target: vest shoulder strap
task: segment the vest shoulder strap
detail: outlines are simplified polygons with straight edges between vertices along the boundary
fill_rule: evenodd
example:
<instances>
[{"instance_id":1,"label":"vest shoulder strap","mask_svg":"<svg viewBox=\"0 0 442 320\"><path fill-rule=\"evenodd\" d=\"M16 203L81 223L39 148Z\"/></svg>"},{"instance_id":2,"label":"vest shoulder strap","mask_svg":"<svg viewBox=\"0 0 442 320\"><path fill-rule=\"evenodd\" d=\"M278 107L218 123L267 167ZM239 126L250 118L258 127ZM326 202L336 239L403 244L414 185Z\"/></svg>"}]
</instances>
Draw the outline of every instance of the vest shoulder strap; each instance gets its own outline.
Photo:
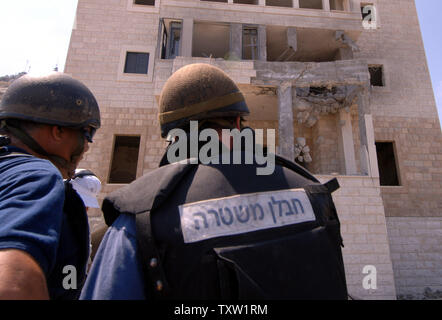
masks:
<instances>
[{"instance_id":1,"label":"vest shoulder strap","mask_svg":"<svg viewBox=\"0 0 442 320\"><path fill-rule=\"evenodd\" d=\"M276 164L291 170L304 177L310 180L315 182L319 182L311 173L299 165L289 160L277 155L275 155L275 160Z\"/></svg>"},{"instance_id":2,"label":"vest shoulder strap","mask_svg":"<svg viewBox=\"0 0 442 320\"><path fill-rule=\"evenodd\" d=\"M315 182L319 182L311 173L302 167L295 163L284 158L280 156L276 155L275 160L277 164L282 166L297 173L306 178ZM333 193L340 188L337 178L333 178L324 184L313 186L309 186L311 192L315 193L315 191L320 193L325 192Z\"/></svg>"},{"instance_id":3,"label":"vest shoulder strap","mask_svg":"<svg viewBox=\"0 0 442 320\"><path fill-rule=\"evenodd\" d=\"M159 168L147 174L128 185L109 194L103 201L102 209L106 223L109 227L116 220L121 213L132 214L136 215L153 209L161 205L169 196L182 179L190 170L199 165L188 162L179 162Z\"/></svg>"}]
</instances>

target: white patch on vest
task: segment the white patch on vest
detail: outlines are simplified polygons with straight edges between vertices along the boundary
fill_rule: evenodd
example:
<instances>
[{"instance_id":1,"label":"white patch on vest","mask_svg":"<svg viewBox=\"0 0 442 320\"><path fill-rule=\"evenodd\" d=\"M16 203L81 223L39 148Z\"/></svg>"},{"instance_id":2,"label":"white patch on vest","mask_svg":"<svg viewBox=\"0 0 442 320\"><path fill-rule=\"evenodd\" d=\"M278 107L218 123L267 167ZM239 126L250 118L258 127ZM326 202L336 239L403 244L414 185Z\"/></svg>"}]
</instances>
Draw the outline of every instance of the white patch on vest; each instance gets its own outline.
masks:
<instances>
[{"instance_id":1,"label":"white patch on vest","mask_svg":"<svg viewBox=\"0 0 442 320\"><path fill-rule=\"evenodd\" d=\"M288 190L274 191L257 193L245 194L222 198L202 201L179 206L182 232L185 243L191 243L221 236L235 235L260 230L301 223L311 221L315 221L315 216L309 199L304 189L290 189Z\"/></svg>"}]
</instances>

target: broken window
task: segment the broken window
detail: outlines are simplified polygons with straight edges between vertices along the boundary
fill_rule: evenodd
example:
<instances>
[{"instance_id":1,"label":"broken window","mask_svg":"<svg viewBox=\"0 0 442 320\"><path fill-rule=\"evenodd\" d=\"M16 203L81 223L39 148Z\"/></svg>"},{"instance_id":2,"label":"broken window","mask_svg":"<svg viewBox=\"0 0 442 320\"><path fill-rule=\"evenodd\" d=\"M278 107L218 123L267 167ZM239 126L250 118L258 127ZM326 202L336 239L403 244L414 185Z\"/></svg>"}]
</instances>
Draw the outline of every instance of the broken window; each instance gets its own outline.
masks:
<instances>
[{"instance_id":1,"label":"broken window","mask_svg":"<svg viewBox=\"0 0 442 320\"><path fill-rule=\"evenodd\" d=\"M331 10L335 10L344 11L344 0L330 0L330 8Z\"/></svg>"},{"instance_id":2,"label":"broken window","mask_svg":"<svg viewBox=\"0 0 442 320\"><path fill-rule=\"evenodd\" d=\"M162 19L160 21L161 35L162 33L161 42L161 59L173 59L180 54L180 48L182 32L182 20Z\"/></svg>"},{"instance_id":3,"label":"broken window","mask_svg":"<svg viewBox=\"0 0 442 320\"><path fill-rule=\"evenodd\" d=\"M258 2L258 0L233 0L233 3L242 4L257 5L258 5L259 0Z\"/></svg>"},{"instance_id":4,"label":"broken window","mask_svg":"<svg viewBox=\"0 0 442 320\"><path fill-rule=\"evenodd\" d=\"M258 31L256 27L244 27L243 30L243 42L242 40L243 46L243 60L257 60L259 52L258 51Z\"/></svg>"},{"instance_id":5,"label":"broken window","mask_svg":"<svg viewBox=\"0 0 442 320\"><path fill-rule=\"evenodd\" d=\"M149 57L149 53L127 52L125 64L124 73L145 74L149 73L148 72Z\"/></svg>"},{"instance_id":6,"label":"broken window","mask_svg":"<svg viewBox=\"0 0 442 320\"><path fill-rule=\"evenodd\" d=\"M293 1L291 0L266 0L266 6L270 6L287 7L293 7Z\"/></svg>"},{"instance_id":7,"label":"broken window","mask_svg":"<svg viewBox=\"0 0 442 320\"><path fill-rule=\"evenodd\" d=\"M136 179L140 140L140 136L116 136L115 139L110 172L109 179L109 183L113 183L124 184L130 183Z\"/></svg>"},{"instance_id":8,"label":"broken window","mask_svg":"<svg viewBox=\"0 0 442 320\"><path fill-rule=\"evenodd\" d=\"M155 6L155 0L134 0L134 4L141 5L146 5Z\"/></svg>"},{"instance_id":9,"label":"broken window","mask_svg":"<svg viewBox=\"0 0 442 320\"><path fill-rule=\"evenodd\" d=\"M218 23L195 22L194 25L193 35L192 56L195 57L201 57L224 58L229 55L230 47L230 24Z\"/></svg>"},{"instance_id":10,"label":"broken window","mask_svg":"<svg viewBox=\"0 0 442 320\"><path fill-rule=\"evenodd\" d=\"M382 87L384 86L383 67L380 65L376 66L369 66L370 80L371 85L374 86Z\"/></svg>"},{"instance_id":11,"label":"broken window","mask_svg":"<svg viewBox=\"0 0 442 320\"><path fill-rule=\"evenodd\" d=\"M394 142L376 142L375 144L376 146L377 156L380 178L380 186L400 186L399 181L398 174L397 165L394 148Z\"/></svg>"},{"instance_id":12,"label":"broken window","mask_svg":"<svg viewBox=\"0 0 442 320\"><path fill-rule=\"evenodd\" d=\"M323 9L322 4L322 0L299 0L299 8L317 9Z\"/></svg>"}]
</instances>

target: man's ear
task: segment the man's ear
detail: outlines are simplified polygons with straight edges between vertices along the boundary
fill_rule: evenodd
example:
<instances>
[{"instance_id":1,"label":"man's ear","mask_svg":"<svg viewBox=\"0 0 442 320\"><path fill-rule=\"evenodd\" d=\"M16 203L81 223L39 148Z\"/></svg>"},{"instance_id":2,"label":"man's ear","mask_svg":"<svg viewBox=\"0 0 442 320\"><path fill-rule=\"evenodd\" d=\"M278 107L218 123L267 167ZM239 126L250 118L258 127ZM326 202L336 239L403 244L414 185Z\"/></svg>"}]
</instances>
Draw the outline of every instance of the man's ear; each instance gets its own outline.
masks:
<instances>
[{"instance_id":1,"label":"man's ear","mask_svg":"<svg viewBox=\"0 0 442 320\"><path fill-rule=\"evenodd\" d=\"M236 118L236 129L241 130L242 125L242 121L241 116L238 115Z\"/></svg>"},{"instance_id":2,"label":"man's ear","mask_svg":"<svg viewBox=\"0 0 442 320\"><path fill-rule=\"evenodd\" d=\"M50 129L50 133L53 139L58 142L63 140L63 136L64 132L63 128L59 126L51 126Z\"/></svg>"}]
</instances>

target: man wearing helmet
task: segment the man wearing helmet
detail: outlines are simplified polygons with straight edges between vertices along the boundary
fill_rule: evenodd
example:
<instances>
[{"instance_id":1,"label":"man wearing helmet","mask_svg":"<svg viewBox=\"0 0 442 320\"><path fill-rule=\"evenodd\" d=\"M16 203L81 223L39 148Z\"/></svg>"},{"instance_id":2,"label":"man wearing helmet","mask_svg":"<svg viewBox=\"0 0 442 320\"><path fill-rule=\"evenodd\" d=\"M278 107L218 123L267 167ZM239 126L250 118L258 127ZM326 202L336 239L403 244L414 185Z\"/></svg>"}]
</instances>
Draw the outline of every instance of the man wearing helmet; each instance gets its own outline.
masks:
<instances>
[{"instance_id":1,"label":"man wearing helmet","mask_svg":"<svg viewBox=\"0 0 442 320\"><path fill-rule=\"evenodd\" d=\"M192 121L198 121L198 130L212 129L219 134L225 129L250 130L242 127L242 117L249 113L244 97L234 82L221 69L205 64L192 64L184 67L173 74L165 84L160 97L160 121L162 137L172 134L170 145L159 168L105 197L102 208L106 223L110 226L99 248L81 295L81 299L323 299L345 299L347 295L345 276L340 247L342 243L337 215L330 193L338 187L336 179L323 185L304 169L289 161L276 156L276 166L270 175L257 175L258 161L248 164L226 164L224 154L256 152L253 148L242 146L237 151L229 140L214 136L225 152L219 154L220 161L207 164L194 161L188 153L182 160L169 164L170 153L183 137L176 138L171 129L183 130L192 141Z\"/></svg>"},{"instance_id":2,"label":"man wearing helmet","mask_svg":"<svg viewBox=\"0 0 442 320\"><path fill-rule=\"evenodd\" d=\"M42 77L24 76L18 79L8 88L0 103L0 117L2 140L0 151L0 266L0 299L72 299L78 297L79 290L84 280L89 247L87 215L82 201L69 183L64 184L63 179L70 179L92 140L94 133L100 126L100 115L98 105L93 95L88 88L78 81L62 73L55 73Z\"/></svg>"}]
</instances>

